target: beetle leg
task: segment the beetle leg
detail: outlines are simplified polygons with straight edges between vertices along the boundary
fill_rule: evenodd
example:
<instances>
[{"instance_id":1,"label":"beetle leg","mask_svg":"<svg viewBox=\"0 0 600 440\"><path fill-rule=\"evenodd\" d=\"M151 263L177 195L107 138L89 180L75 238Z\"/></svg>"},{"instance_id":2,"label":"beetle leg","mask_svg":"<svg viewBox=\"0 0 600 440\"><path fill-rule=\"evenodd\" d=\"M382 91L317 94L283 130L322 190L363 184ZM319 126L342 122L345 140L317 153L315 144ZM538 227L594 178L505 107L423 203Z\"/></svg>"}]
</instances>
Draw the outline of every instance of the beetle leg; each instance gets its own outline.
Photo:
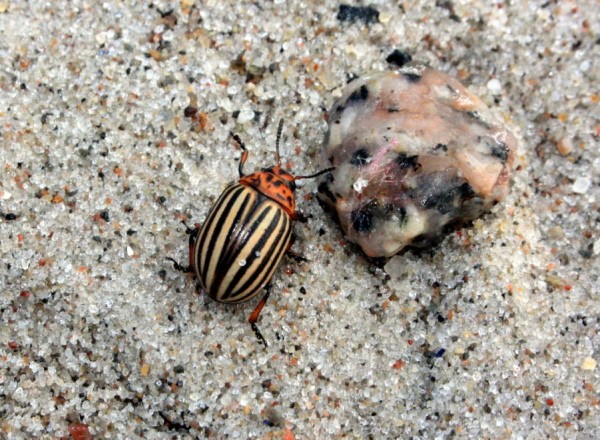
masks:
<instances>
[{"instance_id":1,"label":"beetle leg","mask_svg":"<svg viewBox=\"0 0 600 440\"><path fill-rule=\"evenodd\" d=\"M244 177L243 168L244 165L247 159L249 154L245 145L239 136L239 135L230 132L230 134L233 138L238 144L243 151L240 159L239 166L239 170L240 178Z\"/></svg>"},{"instance_id":2,"label":"beetle leg","mask_svg":"<svg viewBox=\"0 0 600 440\"><path fill-rule=\"evenodd\" d=\"M292 259L298 263L302 263L309 262L309 260L291 249L294 243L296 238L295 234L292 234L292 236L287 249L285 253L287 257Z\"/></svg>"},{"instance_id":3,"label":"beetle leg","mask_svg":"<svg viewBox=\"0 0 600 440\"><path fill-rule=\"evenodd\" d=\"M291 216L290 216L292 220L297 221L301 223L305 223L308 221L308 217L303 214L299 211L295 211L293 215Z\"/></svg>"},{"instance_id":4,"label":"beetle leg","mask_svg":"<svg viewBox=\"0 0 600 440\"><path fill-rule=\"evenodd\" d=\"M194 228L190 228L184 221L180 222L186 227L186 232L189 236L189 266L184 266L172 258L168 257L167 256L167 260L172 261L174 269L186 273L190 273L195 272L194 250L195 246L196 239L199 233L200 225L198 224L194 224Z\"/></svg>"},{"instance_id":5,"label":"beetle leg","mask_svg":"<svg viewBox=\"0 0 600 440\"><path fill-rule=\"evenodd\" d=\"M170 257L166 257L166 259L172 262L173 262L173 266L175 270L186 273L189 273L193 272L193 271L192 267L188 266L184 266L179 263L174 259Z\"/></svg>"},{"instance_id":6,"label":"beetle leg","mask_svg":"<svg viewBox=\"0 0 600 440\"><path fill-rule=\"evenodd\" d=\"M262 342L266 348L268 345L265 339L258 328L256 324L261 312L265 305L269 297L270 293L271 285L269 284L266 288L266 292L265 294L256 307L250 315L248 321L258 340Z\"/></svg>"},{"instance_id":7,"label":"beetle leg","mask_svg":"<svg viewBox=\"0 0 600 440\"><path fill-rule=\"evenodd\" d=\"M186 231L189 235L189 268L188 266L190 272L195 272L195 246L196 240L200 230L200 224L195 224L193 229L186 225L187 231Z\"/></svg>"},{"instance_id":8,"label":"beetle leg","mask_svg":"<svg viewBox=\"0 0 600 440\"><path fill-rule=\"evenodd\" d=\"M286 252L286 256L292 259L298 263L304 263L309 262L309 260L301 255L291 250L289 250Z\"/></svg>"}]
</instances>

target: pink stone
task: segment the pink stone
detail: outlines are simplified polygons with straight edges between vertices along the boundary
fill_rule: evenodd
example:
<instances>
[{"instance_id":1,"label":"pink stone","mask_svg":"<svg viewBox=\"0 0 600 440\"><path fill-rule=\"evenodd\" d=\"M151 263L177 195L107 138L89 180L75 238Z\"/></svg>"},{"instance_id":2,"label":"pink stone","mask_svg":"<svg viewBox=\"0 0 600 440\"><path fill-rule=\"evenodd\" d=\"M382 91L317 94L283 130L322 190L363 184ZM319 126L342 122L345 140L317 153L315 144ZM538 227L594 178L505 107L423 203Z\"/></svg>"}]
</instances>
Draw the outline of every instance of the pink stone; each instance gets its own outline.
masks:
<instances>
[{"instance_id":1,"label":"pink stone","mask_svg":"<svg viewBox=\"0 0 600 440\"><path fill-rule=\"evenodd\" d=\"M456 79L419 63L410 63L397 70L371 73L350 83L331 110L329 128L322 155L322 167L336 166L335 170L323 177L319 187L319 199L336 213L342 228L350 240L360 245L364 252L370 257L386 257L394 255L409 245L420 247L430 245L438 239L447 225L462 223L479 217L508 194L511 167L518 144L512 133L497 121L483 102L469 91Z\"/></svg>"}]
</instances>

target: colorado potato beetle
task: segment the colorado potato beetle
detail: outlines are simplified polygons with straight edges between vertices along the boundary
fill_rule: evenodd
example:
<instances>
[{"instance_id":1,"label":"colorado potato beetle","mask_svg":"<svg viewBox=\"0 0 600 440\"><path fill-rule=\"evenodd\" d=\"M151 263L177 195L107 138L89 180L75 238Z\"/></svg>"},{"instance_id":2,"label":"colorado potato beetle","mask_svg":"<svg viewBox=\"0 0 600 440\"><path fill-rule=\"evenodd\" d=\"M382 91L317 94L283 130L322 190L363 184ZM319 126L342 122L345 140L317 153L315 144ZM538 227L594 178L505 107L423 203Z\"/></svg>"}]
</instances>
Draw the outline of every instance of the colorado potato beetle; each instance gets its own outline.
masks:
<instances>
[{"instance_id":1,"label":"colorado potato beetle","mask_svg":"<svg viewBox=\"0 0 600 440\"><path fill-rule=\"evenodd\" d=\"M307 261L291 252L293 222L304 218L296 209L294 192L297 180L317 177L332 170L331 168L306 176L295 176L282 168L279 149L283 120L278 125L276 144L276 165L248 175L244 174L243 168L248 156L248 150L238 135L230 134L242 150L238 171L240 176L239 180L229 185L211 208L204 223L193 228L186 227L189 235L189 266L182 266L170 257L175 269L184 272L193 272L201 287L211 299L221 303L236 304L248 301L265 289L265 294L250 315L248 320L257 338L267 347L267 343L256 323L270 293L271 279L285 253L297 260Z\"/></svg>"}]
</instances>

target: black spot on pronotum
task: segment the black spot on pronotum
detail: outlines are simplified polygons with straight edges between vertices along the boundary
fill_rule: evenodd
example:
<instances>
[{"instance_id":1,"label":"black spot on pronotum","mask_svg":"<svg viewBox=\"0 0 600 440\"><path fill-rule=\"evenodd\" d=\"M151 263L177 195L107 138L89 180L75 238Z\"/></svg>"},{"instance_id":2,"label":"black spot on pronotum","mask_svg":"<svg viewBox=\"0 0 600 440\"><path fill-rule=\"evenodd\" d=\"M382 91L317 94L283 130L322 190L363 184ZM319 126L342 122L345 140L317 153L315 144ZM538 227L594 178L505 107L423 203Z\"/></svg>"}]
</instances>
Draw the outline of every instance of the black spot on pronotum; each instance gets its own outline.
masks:
<instances>
[{"instance_id":1,"label":"black spot on pronotum","mask_svg":"<svg viewBox=\"0 0 600 440\"><path fill-rule=\"evenodd\" d=\"M347 101L347 104L366 100L368 97L369 93L368 89L366 85L362 85L359 89L354 91L349 97Z\"/></svg>"},{"instance_id":2,"label":"black spot on pronotum","mask_svg":"<svg viewBox=\"0 0 600 440\"><path fill-rule=\"evenodd\" d=\"M419 167L418 160L418 156L415 155L411 156L401 152L395 160L396 164L398 165L400 169L406 169L411 168L416 171Z\"/></svg>"},{"instance_id":3,"label":"black spot on pronotum","mask_svg":"<svg viewBox=\"0 0 600 440\"><path fill-rule=\"evenodd\" d=\"M371 156L367 150L363 148L358 150L354 152L350 161L351 164L359 167L367 164Z\"/></svg>"},{"instance_id":4,"label":"black spot on pronotum","mask_svg":"<svg viewBox=\"0 0 600 440\"><path fill-rule=\"evenodd\" d=\"M421 80L421 76L417 74L405 72L402 73L402 74L405 79L409 82L412 83L416 83L420 81Z\"/></svg>"},{"instance_id":5,"label":"black spot on pronotum","mask_svg":"<svg viewBox=\"0 0 600 440\"><path fill-rule=\"evenodd\" d=\"M379 12L375 8L371 7L358 7L352 6L345 4L339 6L338 14L336 18L342 22L346 22L353 23L359 21L363 22L366 25L379 22Z\"/></svg>"},{"instance_id":6,"label":"black spot on pronotum","mask_svg":"<svg viewBox=\"0 0 600 440\"><path fill-rule=\"evenodd\" d=\"M412 57L409 53L396 49L386 58L386 62L390 64L397 65L395 66L401 67L408 63L408 62L412 61Z\"/></svg>"},{"instance_id":7,"label":"black spot on pronotum","mask_svg":"<svg viewBox=\"0 0 600 440\"><path fill-rule=\"evenodd\" d=\"M505 143L501 142L500 143L495 145L490 148L490 151L491 155L498 158L504 163L507 161L508 155L508 148Z\"/></svg>"},{"instance_id":8,"label":"black spot on pronotum","mask_svg":"<svg viewBox=\"0 0 600 440\"><path fill-rule=\"evenodd\" d=\"M351 221L353 229L360 233L366 233L370 232L373 228L374 223L373 220L373 214L368 206L356 211L351 212Z\"/></svg>"}]
</instances>

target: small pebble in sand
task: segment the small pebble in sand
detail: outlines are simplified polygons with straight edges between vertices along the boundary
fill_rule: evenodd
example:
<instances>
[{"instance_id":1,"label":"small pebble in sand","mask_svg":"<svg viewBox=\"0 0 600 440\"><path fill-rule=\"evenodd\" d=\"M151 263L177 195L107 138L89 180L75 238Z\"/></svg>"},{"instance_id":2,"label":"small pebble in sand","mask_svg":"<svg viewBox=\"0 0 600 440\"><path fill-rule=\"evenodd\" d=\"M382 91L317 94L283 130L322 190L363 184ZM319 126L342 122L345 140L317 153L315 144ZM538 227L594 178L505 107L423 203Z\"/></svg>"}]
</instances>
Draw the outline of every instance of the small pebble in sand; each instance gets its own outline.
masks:
<instances>
[{"instance_id":1,"label":"small pebble in sand","mask_svg":"<svg viewBox=\"0 0 600 440\"><path fill-rule=\"evenodd\" d=\"M591 185L591 182L589 178L585 177L578 177L575 181L572 186L572 190L574 193L581 194L586 194L589 189Z\"/></svg>"},{"instance_id":2,"label":"small pebble in sand","mask_svg":"<svg viewBox=\"0 0 600 440\"><path fill-rule=\"evenodd\" d=\"M573 149L573 144L570 138L561 138L557 143L557 149L561 155L565 156L569 154L570 154Z\"/></svg>"},{"instance_id":3,"label":"small pebble in sand","mask_svg":"<svg viewBox=\"0 0 600 440\"><path fill-rule=\"evenodd\" d=\"M586 357L583 361L581 365L581 369L591 371L595 369L597 365L597 361L594 359L590 357Z\"/></svg>"}]
</instances>

